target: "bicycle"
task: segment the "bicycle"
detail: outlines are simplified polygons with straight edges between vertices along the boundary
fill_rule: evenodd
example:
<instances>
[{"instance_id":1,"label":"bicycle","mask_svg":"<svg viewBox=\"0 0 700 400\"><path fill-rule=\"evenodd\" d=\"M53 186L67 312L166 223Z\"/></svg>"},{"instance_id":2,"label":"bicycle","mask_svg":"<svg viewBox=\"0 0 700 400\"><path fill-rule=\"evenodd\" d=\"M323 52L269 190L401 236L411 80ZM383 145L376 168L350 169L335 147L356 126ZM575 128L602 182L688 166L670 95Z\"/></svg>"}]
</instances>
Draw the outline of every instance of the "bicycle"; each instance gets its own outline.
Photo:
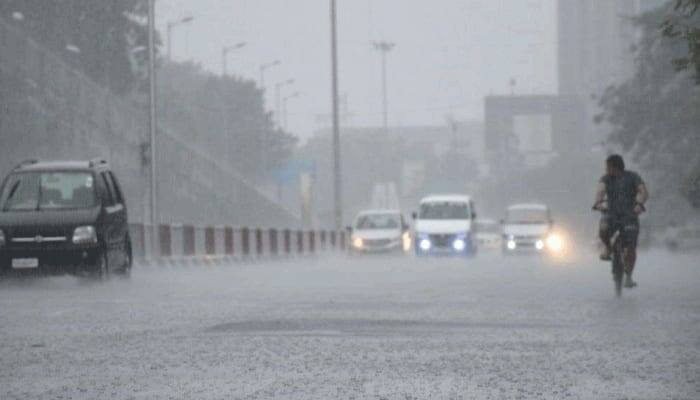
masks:
<instances>
[{"instance_id":1,"label":"bicycle","mask_svg":"<svg viewBox=\"0 0 700 400\"><path fill-rule=\"evenodd\" d=\"M620 298L622 294L623 282L625 271L623 252L624 250L622 241L620 238L621 230L617 229L613 234L610 241L612 249L611 261L612 265L612 272L614 283L616 297ZM603 201L595 204L593 207L593 211L600 211L605 217L608 212L607 201ZM642 210L645 211L645 210L642 205Z\"/></svg>"}]
</instances>

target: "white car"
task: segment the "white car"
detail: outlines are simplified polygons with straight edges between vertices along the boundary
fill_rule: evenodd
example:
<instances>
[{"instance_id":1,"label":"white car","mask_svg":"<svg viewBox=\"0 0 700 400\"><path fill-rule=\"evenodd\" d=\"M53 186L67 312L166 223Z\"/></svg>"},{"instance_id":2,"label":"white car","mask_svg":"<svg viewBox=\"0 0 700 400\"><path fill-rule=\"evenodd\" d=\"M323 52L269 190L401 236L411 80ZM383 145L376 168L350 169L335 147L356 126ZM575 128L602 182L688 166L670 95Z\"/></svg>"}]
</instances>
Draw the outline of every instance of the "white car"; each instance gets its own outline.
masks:
<instances>
[{"instance_id":1,"label":"white car","mask_svg":"<svg viewBox=\"0 0 700 400\"><path fill-rule=\"evenodd\" d=\"M503 223L503 239L502 250L504 254L509 254L518 252L543 253L547 252L556 253L561 252L563 245L563 241L561 237L553 231L553 222L549 208L545 205L541 204L517 204L509 206L506 212L506 217Z\"/></svg>"},{"instance_id":2,"label":"white car","mask_svg":"<svg viewBox=\"0 0 700 400\"><path fill-rule=\"evenodd\" d=\"M401 252L409 252L411 244L410 228L400 211L396 210L367 210L359 213L356 218L352 228L351 243L351 250L355 253L378 253Z\"/></svg>"},{"instance_id":3,"label":"white car","mask_svg":"<svg viewBox=\"0 0 700 400\"><path fill-rule=\"evenodd\" d=\"M473 201L469 196L459 195L435 195L421 199L419 212L414 214L415 224L415 253L420 256L431 255L472 255L476 254L478 247L475 235L475 224L476 214Z\"/></svg>"},{"instance_id":4,"label":"white car","mask_svg":"<svg viewBox=\"0 0 700 400\"><path fill-rule=\"evenodd\" d=\"M501 225L498 221L490 219L480 219L476 221L477 228L476 233L477 240L480 248L495 249L500 249L502 244L502 230Z\"/></svg>"}]
</instances>

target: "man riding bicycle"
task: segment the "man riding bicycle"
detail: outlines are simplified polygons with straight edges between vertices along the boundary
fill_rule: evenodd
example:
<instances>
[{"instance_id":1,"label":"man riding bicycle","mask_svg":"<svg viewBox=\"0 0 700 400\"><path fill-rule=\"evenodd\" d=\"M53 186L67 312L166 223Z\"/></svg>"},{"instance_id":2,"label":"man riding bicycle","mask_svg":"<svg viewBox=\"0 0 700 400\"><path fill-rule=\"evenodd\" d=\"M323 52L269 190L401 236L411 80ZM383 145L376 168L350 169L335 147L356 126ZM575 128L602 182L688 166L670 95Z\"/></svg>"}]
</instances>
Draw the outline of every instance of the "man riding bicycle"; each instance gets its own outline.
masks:
<instances>
[{"instance_id":1,"label":"man riding bicycle","mask_svg":"<svg viewBox=\"0 0 700 400\"><path fill-rule=\"evenodd\" d=\"M606 174L600 179L595 199L594 209L605 212L600 224L599 236L605 247L600 257L603 260L611 260L612 254L611 238L619 232L618 240L621 240L623 251L623 261L625 269L625 287L632 288L637 285L632 279L632 274L636 261L636 250L640 227L639 222L639 215L645 211L645 204L648 198L648 193L645 183L637 173L625 170L625 164L623 158L616 154L608 157L606 161Z\"/></svg>"}]
</instances>

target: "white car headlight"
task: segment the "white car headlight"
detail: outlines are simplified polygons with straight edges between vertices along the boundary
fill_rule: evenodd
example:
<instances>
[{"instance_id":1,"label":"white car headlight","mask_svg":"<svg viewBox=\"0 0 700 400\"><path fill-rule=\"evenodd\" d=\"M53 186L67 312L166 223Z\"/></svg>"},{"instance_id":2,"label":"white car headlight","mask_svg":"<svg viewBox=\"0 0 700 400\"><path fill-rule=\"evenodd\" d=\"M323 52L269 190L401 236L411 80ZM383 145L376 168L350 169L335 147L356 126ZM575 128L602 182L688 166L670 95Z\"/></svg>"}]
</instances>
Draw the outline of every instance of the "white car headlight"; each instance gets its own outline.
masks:
<instances>
[{"instance_id":1,"label":"white car headlight","mask_svg":"<svg viewBox=\"0 0 700 400\"><path fill-rule=\"evenodd\" d=\"M359 249L363 248L364 244L364 242L362 238L358 237L353 237L352 242L353 247Z\"/></svg>"},{"instance_id":2,"label":"white car headlight","mask_svg":"<svg viewBox=\"0 0 700 400\"><path fill-rule=\"evenodd\" d=\"M402 247L405 252L410 251L412 243L412 241L411 236L409 232L404 232L401 238L402 242Z\"/></svg>"},{"instance_id":3,"label":"white car headlight","mask_svg":"<svg viewBox=\"0 0 700 400\"><path fill-rule=\"evenodd\" d=\"M454 240L453 245L453 249L457 251L463 251L466 247L466 243L464 239L459 238L459 239Z\"/></svg>"},{"instance_id":4,"label":"white car headlight","mask_svg":"<svg viewBox=\"0 0 700 400\"><path fill-rule=\"evenodd\" d=\"M555 233L554 233L552 234L551 234L547 237L546 244L549 250L558 253L562 251L564 247L564 241L563 237Z\"/></svg>"},{"instance_id":5,"label":"white car headlight","mask_svg":"<svg viewBox=\"0 0 700 400\"><path fill-rule=\"evenodd\" d=\"M72 240L74 244L92 244L97 243L97 237L95 228L92 226L82 226L75 229Z\"/></svg>"}]
</instances>

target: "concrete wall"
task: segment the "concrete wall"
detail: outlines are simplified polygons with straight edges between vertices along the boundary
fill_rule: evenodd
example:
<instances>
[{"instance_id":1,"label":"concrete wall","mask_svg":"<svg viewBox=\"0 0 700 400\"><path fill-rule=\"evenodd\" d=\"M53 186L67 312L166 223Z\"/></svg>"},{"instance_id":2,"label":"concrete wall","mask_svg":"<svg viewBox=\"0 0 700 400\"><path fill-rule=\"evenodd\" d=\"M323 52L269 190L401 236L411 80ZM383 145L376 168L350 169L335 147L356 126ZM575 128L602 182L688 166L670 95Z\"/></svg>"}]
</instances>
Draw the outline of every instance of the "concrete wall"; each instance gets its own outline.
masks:
<instances>
[{"instance_id":1,"label":"concrete wall","mask_svg":"<svg viewBox=\"0 0 700 400\"><path fill-rule=\"evenodd\" d=\"M0 174L4 175L16 164L25 159L86 159L101 157L108 159L125 189L131 221L148 222L149 178L148 143L146 106L143 100L120 98L101 87L26 36L21 31L0 19ZM262 194L233 171L190 146L171 132L160 131L158 137L158 189L161 221L167 223L179 222L201 225L228 224L234 226L297 227L300 221L295 215Z\"/></svg>"}]
</instances>

